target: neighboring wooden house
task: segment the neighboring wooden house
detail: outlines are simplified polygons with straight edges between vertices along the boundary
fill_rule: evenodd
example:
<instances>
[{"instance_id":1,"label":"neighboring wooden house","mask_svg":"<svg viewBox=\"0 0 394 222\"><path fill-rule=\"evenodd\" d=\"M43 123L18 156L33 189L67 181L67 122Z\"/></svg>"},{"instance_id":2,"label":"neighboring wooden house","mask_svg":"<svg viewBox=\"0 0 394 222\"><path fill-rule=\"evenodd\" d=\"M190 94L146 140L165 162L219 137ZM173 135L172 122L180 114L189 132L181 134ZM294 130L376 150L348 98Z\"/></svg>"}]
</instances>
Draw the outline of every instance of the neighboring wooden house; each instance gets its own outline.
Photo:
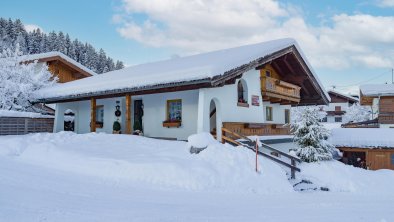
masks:
<instances>
[{"instance_id":1,"label":"neighboring wooden house","mask_svg":"<svg viewBox=\"0 0 394 222\"><path fill-rule=\"evenodd\" d=\"M378 126L382 128L394 128L394 84L371 84L365 85L360 86L360 105L367 105L371 106L374 114L374 118L376 118Z\"/></svg>"},{"instance_id":2,"label":"neighboring wooden house","mask_svg":"<svg viewBox=\"0 0 394 222\"><path fill-rule=\"evenodd\" d=\"M371 170L386 169L390 169L394 170L394 132L392 129L382 128L342 128L338 129L333 129L332 134L329 141L344 153L341 161L347 164Z\"/></svg>"},{"instance_id":3,"label":"neighboring wooden house","mask_svg":"<svg viewBox=\"0 0 394 222\"><path fill-rule=\"evenodd\" d=\"M343 116L351 105L358 103L358 98L338 92L333 90L329 90L328 93L331 99L331 100L328 106L324 106L323 109L327 112L327 116L321 121L323 122L333 123L335 122L339 123L343 123Z\"/></svg>"},{"instance_id":4,"label":"neighboring wooden house","mask_svg":"<svg viewBox=\"0 0 394 222\"><path fill-rule=\"evenodd\" d=\"M45 53L35 54L21 56L20 62L31 62L37 60L38 65L45 63L48 67L49 70L53 75L58 77L58 83L64 83L96 75L96 73L62 53L54 51L55 52L49 52Z\"/></svg>"},{"instance_id":5,"label":"neighboring wooden house","mask_svg":"<svg viewBox=\"0 0 394 222\"><path fill-rule=\"evenodd\" d=\"M282 39L257 44L222 50L185 57L139 65L55 86L40 91L41 97L37 102L56 103L55 132L64 130L64 111L70 109L74 111L75 129L76 133L99 132L112 133L114 121L120 121L122 133L130 134L136 129L142 129L145 136L166 138L185 139L192 134L200 132L213 132L220 140L222 136L222 127L247 135L289 134L288 128L282 126L290 120L290 106L295 105L308 105L313 104L328 105L329 97L295 41L291 39Z\"/></svg>"}]
</instances>

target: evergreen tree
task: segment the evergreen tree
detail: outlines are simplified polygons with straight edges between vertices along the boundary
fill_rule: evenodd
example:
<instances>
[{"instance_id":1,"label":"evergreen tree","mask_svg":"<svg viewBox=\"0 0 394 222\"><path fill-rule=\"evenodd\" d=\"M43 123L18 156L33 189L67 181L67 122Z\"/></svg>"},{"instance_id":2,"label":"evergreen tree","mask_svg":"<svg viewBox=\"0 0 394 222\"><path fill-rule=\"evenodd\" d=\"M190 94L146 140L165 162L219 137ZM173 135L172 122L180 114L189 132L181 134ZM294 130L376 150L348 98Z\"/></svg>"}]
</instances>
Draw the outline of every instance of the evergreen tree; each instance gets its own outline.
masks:
<instances>
[{"instance_id":1,"label":"evergreen tree","mask_svg":"<svg viewBox=\"0 0 394 222\"><path fill-rule=\"evenodd\" d=\"M296 152L296 155L302 160L306 162L314 162L324 160L330 160L333 158L334 146L330 144L327 140L329 135L329 131L319 122L325 116L324 112L320 111L320 107L309 107L299 107L292 109L292 121L290 125L291 131L294 135L294 141L299 147Z\"/></svg>"},{"instance_id":2,"label":"evergreen tree","mask_svg":"<svg viewBox=\"0 0 394 222\"><path fill-rule=\"evenodd\" d=\"M22 22L18 19L14 21L8 19L0 18L0 54L4 48L13 49L18 45L20 50L23 54L34 54L55 51L61 52L85 66L98 73L101 73L125 67L121 61L117 61L116 66L111 57L106 56L105 51L101 49L98 53L91 44L81 42L77 39L71 40L68 34L65 34L61 31L57 33L52 31L48 34L43 33L39 28L28 33L25 29Z\"/></svg>"}]
</instances>

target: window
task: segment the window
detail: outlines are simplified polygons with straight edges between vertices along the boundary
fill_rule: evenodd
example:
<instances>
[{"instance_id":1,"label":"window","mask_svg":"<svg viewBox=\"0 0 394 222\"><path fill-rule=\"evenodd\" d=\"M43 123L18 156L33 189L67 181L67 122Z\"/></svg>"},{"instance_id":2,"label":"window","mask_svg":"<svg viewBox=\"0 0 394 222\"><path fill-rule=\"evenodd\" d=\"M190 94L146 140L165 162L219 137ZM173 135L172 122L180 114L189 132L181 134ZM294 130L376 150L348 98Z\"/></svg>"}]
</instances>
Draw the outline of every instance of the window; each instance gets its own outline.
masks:
<instances>
[{"instance_id":1,"label":"window","mask_svg":"<svg viewBox=\"0 0 394 222\"><path fill-rule=\"evenodd\" d=\"M268 121L272 121L273 119L272 107L268 107L267 105L266 110L266 120Z\"/></svg>"},{"instance_id":2,"label":"window","mask_svg":"<svg viewBox=\"0 0 394 222\"><path fill-rule=\"evenodd\" d=\"M286 124L290 123L290 110L289 109L285 109L285 122Z\"/></svg>"},{"instance_id":3,"label":"window","mask_svg":"<svg viewBox=\"0 0 394 222\"><path fill-rule=\"evenodd\" d=\"M335 122L342 122L342 117L335 117Z\"/></svg>"},{"instance_id":4,"label":"window","mask_svg":"<svg viewBox=\"0 0 394 222\"><path fill-rule=\"evenodd\" d=\"M245 81L241 79L238 83L237 87L238 97L238 105L243 106L244 106L248 103L247 98L247 88L246 83Z\"/></svg>"},{"instance_id":5,"label":"window","mask_svg":"<svg viewBox=\"0 0 394 222\"><path fill-rule=\"evenodd\" d=\"M172 122L178 122L182 121L182 101L181 99L178 99L174 100L167 100L167 121Z\"/></svg>"},{"instance_id":6,"label":"window","mask_svg":"<svg viewBox=\"0 0 394 222\"><path fill-rule=\"evenodd\" d=\"M394 165L394 154L391 154L391 164Z\"/></svg>"},{"instance_id":7,"label":"window","mask_svg":"<svg viewBox=\"0 0 394 222\"><path fill-rule=\"evenodd\" d=\"M341 111L341 106L335 106L335 111Z\"/></svg>"},{"instance_id":8,"label":"window","mask_svg":"<svg viewBox=\"0 0 394 222\"><path fill-rule=\"evenodd\" d=\"M327 117L325 117L321 119L321 122L327 122Z\"/></svg>"},{"instance_id":9,"label":"window","mask_svg":"<svg viewBox=\"0 0 394 222\"><path fill-rule=\"evenodd\" d=\"M102 105L97 105L96 108L96 128L103 128L104 116L104 106Z\"/></svg>"},{"instance_id":10,"label":"window","mask_svg":"<svg viewBox=\"0 0 394 222\"><path fill-rule=\"evenodd\" d=\"M265 71L266 77L271 77L271 71L270 70L267 70Z\"/></svg>"}]
</instances>

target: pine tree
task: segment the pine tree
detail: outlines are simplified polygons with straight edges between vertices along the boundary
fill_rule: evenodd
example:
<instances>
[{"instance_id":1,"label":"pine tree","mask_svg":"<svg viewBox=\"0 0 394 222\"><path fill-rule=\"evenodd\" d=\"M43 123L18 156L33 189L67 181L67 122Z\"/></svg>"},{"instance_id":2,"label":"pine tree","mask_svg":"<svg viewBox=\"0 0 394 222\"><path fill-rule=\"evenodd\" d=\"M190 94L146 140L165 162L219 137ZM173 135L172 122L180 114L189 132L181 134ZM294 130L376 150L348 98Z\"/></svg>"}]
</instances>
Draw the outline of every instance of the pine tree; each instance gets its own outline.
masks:
<instances>
[{"instance_id":1,"label":"pine tree","mask_svg":"<svg viewBox=\"0 0 394 222\"><path fill-rule=\"evenodd\" d=\"M87 43L82 43L77 39L71 40L68 34L61 32L57 33L53 31L48 34L43 33L40 29L33 30L32 32L26 32L22 22L18 19L14 21L8 19L0 18L0 54L3 50L3 48L14 49L17 44L20 50L23 54L34 54L55 51L61 52L96 72L101 73L125 67L120 61L115 65L112 58L106 56L103 49L99 54L94 47Z\"/></svg>"},{"instance_id":2,"label":"pine tree","mask_svg":"<svg viewBox=\"0 0 394 222\"><path fill-rule=\"evenodd\" d=\"M124 67L124 65L122 61L117 60L115 67L115 70L123 69Z\"/></svg>"},{"instance_id":3,"label":"pine tree","mask_svg":"<svg viewBox=\"0 0 394 222\"><path fill-rule=\"evenodd\" d=\"M294 135L294 141L299 147L296 152L296 155L306 162L313 162L325 160L331 160L333 157L333 153L335 148L327 141L329 134L329 132L319 121L326 115L321 112L319 107L298 107L293 109L292 110L292 121L290 125L291 131Z\"/></svg>"}]
</instances>

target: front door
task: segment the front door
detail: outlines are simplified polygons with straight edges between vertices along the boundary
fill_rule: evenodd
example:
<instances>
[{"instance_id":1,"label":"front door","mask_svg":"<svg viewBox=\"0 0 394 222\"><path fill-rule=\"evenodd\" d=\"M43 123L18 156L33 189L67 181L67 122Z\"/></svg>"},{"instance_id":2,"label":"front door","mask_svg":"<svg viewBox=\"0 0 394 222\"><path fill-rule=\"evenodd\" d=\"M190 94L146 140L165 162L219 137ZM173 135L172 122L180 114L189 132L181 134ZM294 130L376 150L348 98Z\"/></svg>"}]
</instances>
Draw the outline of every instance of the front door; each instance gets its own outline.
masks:
<instances>
[{"instance_id":1,"label":"front door","mask_svg":"<svg viewBox=\"0 0 394 222\"><path fill-rule=\"evenodd\" d=\"M136 131L136 130L143 131L143 112L143 105L142 100L134 100L134 118L133 130Z\"/></svg>"}]
</instances>

